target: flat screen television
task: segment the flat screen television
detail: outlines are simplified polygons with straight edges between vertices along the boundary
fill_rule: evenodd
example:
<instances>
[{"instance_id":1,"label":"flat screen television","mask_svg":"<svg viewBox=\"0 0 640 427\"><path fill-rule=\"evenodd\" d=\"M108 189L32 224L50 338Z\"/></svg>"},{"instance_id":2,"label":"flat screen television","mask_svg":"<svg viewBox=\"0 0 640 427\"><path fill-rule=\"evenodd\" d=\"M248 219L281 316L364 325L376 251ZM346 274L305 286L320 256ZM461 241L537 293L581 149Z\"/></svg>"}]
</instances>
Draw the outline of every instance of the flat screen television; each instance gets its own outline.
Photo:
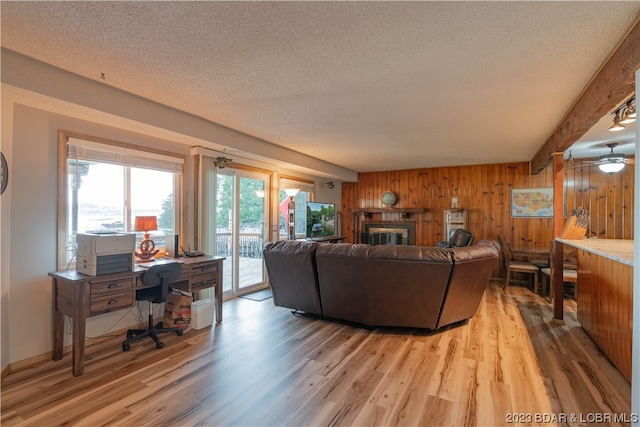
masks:
<instances>
[{"instance_id":1,"label":"flat screen television","mask_svg":"<svg viewBox=\"0 0 640 427\"><path fill-rule=\"evenodd\" d=\"M308 201L306 208L306 237L310 238L335 235L335 204L331 203L317 202Z\"/></svg>"}]
</instances>

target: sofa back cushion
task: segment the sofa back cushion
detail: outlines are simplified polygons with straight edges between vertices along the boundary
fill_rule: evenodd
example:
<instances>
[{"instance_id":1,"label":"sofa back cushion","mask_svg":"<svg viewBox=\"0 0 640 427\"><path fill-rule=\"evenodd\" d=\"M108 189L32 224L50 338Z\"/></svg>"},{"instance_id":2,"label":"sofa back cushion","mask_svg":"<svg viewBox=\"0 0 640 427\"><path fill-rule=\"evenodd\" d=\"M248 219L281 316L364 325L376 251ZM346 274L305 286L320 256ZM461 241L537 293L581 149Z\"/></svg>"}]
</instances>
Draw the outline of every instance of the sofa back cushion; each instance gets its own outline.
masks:
<instances>
[{"instance_id":1,"label":"sofa back cushion","mask_svg":"<svg viewBox=\"0 0 640 427\"><path fill-rule=\"evenodd\" d=\"M275 305L303 311L321 316L322 310L318 288L318 283L315 254L318 244L310 241L280 241L267 243L263 251L264 259L273 293L273 300Z\"/></svg>"},{"instance_id":2,"label":"sofa back cushion","mask_svg":"<svg viewBox=\"0 0 640 427\"><path fill-rule=\"evenodd\" d=\"M370 298L370 316L372 325L414 327L435 329L453 265L451 253L440 247L406 246L373 246L369 252L366 270L366 286L369 290Z\"/></svg>"},{"instance_id":3,"label":"sofa back cushion","mask_svg":"<svg viewBox=\"0 0 640 427\"><path fill-rule=\"evenodd\" d=\"M437 328L473 317L478 309L483 294L493 271L498 264L500 251L499 246L494 240L483 240L474 246L450 248L449 250L453 258L453 270L438 322Z\"/></svg>"},{"instance_id":4,"label":"sofa back cushion","mask_svg":"<svg viewBox=\"0 0 640 427\"><path fill-rule=\"evenodd\" d=\"M366 285L366 257L371 246L367 244L334 243L320 243L316 252L319 286L324 316L367 325L371 325L369 317L369 304L370 296Z\"/></svg>"}]
</instances>

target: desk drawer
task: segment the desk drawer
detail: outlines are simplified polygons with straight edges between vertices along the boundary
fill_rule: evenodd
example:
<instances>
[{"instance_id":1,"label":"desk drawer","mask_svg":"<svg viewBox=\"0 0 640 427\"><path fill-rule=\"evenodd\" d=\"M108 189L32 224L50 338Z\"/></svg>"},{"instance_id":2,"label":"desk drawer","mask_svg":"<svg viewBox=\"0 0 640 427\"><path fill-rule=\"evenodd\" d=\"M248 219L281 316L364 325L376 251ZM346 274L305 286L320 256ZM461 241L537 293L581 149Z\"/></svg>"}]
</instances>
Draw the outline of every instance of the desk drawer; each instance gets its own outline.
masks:
<instances>
[{"instance_id":1,"label":"desk drawer","mask_svg":"<svg viewBox=\"0 0 640 427\"><path fill-rule=\"evenodd\" d=\"M134 306L134 291L131 290L101 294L91 296L90 311L91 316Z\"/></svg>"},{"instance_id":2,"label":"desk drawer","mask_svg":"<svg viewBox=\"0 0 640 427\"><path fill-rule=\"evenodd\" d=\"M190 268L192 280L197 278L198 276L207 275L211 275L215 276L217 272L217 263L204 263L202 264L194 265Z\"/></svg>"},{"instance_id":3,"label":"desk drawer","mask_svg":"<svg viewBox=\"0 0 640 427\"><path fill-rule=\"evenodd\" d=\"M131 277L132 278L127 278L111 280L101 281L92 281L90 285L91 287L91 296L97 295L125 290L132 290L135 286L135 278Z\"/></svg>"},{"instance_id":4,"label":"desk drawer","mask_svg":"<svg viewBox=\"0 0 640 427\"><path fill-rule=\"evenodd\" d=\"M204 275L199 275L191 278L190 284L191 292L195 292L215 286L216 286L216 274L202 274Z\"/></svg>"},{"instance_id":5,"label":"desk drawer","mask_svg":"<svg viewBox=\"0 0 640 427\"><path fill-rule=\"evenodd\" d=\"M134 306L135 300L134 296L136 281L136 277L131 277L119 279L91 281L90 286L90 314L91 316Z\"/></svg>"}]
</instances>

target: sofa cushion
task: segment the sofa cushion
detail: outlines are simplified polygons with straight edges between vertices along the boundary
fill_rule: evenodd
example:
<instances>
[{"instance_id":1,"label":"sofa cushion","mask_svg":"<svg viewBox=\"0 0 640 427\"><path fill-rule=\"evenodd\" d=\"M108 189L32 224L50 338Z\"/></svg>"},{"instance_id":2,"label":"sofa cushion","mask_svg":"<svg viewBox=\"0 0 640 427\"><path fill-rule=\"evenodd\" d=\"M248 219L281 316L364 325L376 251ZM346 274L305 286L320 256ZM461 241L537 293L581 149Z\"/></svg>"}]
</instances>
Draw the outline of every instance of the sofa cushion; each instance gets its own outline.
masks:
<instances>
[{"instance_id":1,"label":"sofa cushion","mask_svg":"<svg viewBox=\"0 0 640 427\"><path fill-rule=\"evenodd\" d=\"M429 328L435 329L449 279L453 266L451 253L440 247L402 246L373 246L369 251L366 269L366 286L370 295L369 304L371 325Z\"/></svg>"},{"instance_id":2,"label":"sofa cushion","mask_svg":"<svg viewBox=\"0 0 640 427\"><path fill-rule=\"evenodd\" d=\"M334 243L323 243L318 246L316 254L320 294L324 316L367 325L371 325L369 314L369 301L370 297L366 285L366 257L371 246L367 244Z\"/></svg>"}]
</instances>

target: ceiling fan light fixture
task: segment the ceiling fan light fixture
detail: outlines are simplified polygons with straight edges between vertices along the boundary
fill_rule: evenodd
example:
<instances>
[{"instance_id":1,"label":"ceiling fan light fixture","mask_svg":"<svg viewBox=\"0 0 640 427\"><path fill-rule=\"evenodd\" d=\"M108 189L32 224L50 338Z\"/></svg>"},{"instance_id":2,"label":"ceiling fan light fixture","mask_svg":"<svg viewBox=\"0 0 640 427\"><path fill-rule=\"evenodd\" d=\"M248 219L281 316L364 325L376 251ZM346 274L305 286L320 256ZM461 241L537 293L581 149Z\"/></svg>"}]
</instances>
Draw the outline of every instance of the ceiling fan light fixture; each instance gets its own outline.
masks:
<instances>
[{"instance_id":1,"label":"ceiling fan light fixture","mask_svg":"<svg viewBox=\"0 0 640 427\"><path fill-rule=\"evenodd\" d=\"M598 165L599 169L603 172L612 174L620 171L625 168L625 163L623 162L614 162L616 161L612 162L602 163Z\"/></svg>"},{"instance_id":2,"label":"ceiling fan light fixture","mask_svg":"<svg viewBox=\"0 0 640 427\"><path fill-rule=\"evenodd\" d=\"M214 165L220 169L222 169L230 165L230 164L233 160L225 157L219 156L214 159Z\"/></svg>"},{"instance_id":3,"label":"ceiling fan light fixture","mask_svg":"<svg viewBox=\"0 0 640 427\"><path fill-rule=\"evenodd\" d=\"M606 145L610 148L610 153L600 156L598 164L599 169L604 172L610 174L621 171L625 166L625 154L614 153L613 150L618 144L616 143L610 143Z\"/></svg>"}]
</instances>

